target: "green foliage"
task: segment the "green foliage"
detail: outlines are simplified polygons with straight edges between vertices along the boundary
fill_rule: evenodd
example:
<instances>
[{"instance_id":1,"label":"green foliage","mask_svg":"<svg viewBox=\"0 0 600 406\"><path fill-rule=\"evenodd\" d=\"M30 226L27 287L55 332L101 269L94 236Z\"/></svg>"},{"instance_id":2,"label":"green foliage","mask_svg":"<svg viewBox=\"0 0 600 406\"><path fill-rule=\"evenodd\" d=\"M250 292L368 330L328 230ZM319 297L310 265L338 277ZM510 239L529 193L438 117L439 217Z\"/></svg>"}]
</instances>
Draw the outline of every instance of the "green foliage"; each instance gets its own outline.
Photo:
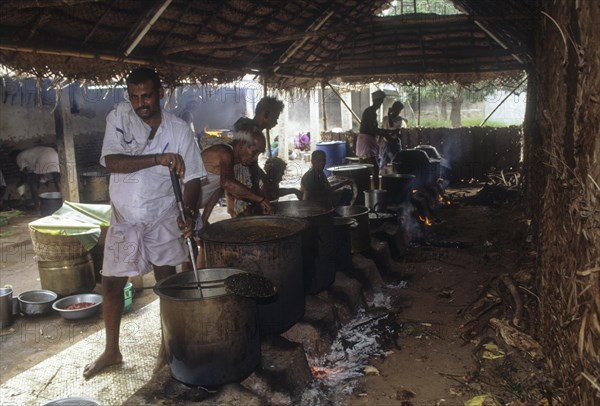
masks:
<instances>
[{"instance_id":1,"label":"green foliage","mask_svg":"<svg viewBox=\"0 0 600 406\"><path fill-rule=\"evenodd\" d=\"M388 8L382 11L381 15L385 16L402 15L418 13L444 15L451 15L462 14L453 4L450 0L392 0L390 3Z\"/></svg>"}]
</instances>

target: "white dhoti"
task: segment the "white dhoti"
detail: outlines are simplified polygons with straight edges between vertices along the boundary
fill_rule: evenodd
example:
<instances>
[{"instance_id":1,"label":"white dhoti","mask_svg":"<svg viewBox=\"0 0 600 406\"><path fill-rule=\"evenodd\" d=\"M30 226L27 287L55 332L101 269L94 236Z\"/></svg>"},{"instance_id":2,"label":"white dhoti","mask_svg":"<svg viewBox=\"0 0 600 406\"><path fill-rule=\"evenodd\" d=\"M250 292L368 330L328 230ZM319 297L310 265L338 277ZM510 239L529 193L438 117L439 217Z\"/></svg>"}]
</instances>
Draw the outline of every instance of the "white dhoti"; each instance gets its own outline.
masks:
<instances>
[{"instance_id":1,"label":"white dhoti","mask_svg":"<svg viewBox=\"0 0 600 406\"><path fill-rule=\"evenodd\" d=\"M178 214L176 207L168 212L154 223L134 224L119 222L118 215L113 206L113 216L106 237L102 275L109 277L132 277L145 274L153 270L151 265L160 266L176 266L186 261L188 257L187 249L176 221Z\"/></svg>"}]
</instances>

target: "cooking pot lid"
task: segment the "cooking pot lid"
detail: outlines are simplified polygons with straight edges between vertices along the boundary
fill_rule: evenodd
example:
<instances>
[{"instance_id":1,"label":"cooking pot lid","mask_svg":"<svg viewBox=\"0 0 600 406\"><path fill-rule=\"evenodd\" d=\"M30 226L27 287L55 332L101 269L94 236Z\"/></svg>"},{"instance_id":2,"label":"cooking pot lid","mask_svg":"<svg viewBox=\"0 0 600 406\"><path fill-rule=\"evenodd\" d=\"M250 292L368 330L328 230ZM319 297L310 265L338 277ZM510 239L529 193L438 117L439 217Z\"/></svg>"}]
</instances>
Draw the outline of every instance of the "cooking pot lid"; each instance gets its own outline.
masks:
<instances>
[{"instance_id":1,"label":"cooking pot lid","mask_svg":"<svg viewBox=\"0 0 600 406\"><path fill-rule=\"evenodd\" d=\"M412 174L384 174L386 175L382 175L382 177L387 178L394 178L411 179L416 178L416 175Z\"/></svg>"},{"instance_id":2,"label":"cooking pot lid","mask_svg":"<svg viewBox=\"0 0 600 406\"><path fill-rule=\"evenodd\" d=\"M374 166L371 164L366 164L360 163L362 164L353 164L337 166L333 166L326 169L330 171L330 172L355 171L361 171L372 168Z\"/></svg>"},{"instance_id":3,"label":"cooking pot lid","mask_svg":"<svg viewBox=\"0 0 600 406\"><path fill-rule=\"evenodd\" d=\"M284 216L299 218L307 218L327 214L333 212L333 208L327 208L315 202L299 200L291 200L274 203L275 213Z\"/></svg>"}]
</instances>

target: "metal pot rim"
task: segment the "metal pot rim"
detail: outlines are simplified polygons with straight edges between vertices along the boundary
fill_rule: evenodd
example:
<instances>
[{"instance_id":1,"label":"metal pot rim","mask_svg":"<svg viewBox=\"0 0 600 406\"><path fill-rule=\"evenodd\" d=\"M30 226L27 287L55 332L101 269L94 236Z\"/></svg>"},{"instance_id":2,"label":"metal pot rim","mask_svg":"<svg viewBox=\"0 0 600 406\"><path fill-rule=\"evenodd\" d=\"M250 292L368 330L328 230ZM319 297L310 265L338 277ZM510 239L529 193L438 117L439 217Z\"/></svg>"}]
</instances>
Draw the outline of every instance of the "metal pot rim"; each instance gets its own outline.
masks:
<instances>
[{"instance_id":1,"label":"metal pot rim","mask_svg":"<svg viewBox=\"0 0 600 406\"><path fill-rule=\"evenodd\" d=\"M233 245L242 245L246 246L284 240L294 238L308 228L308 221L302 219L278 215L272 215L270 216L263 216L241 217L215 222L204 227L200 233L200 239L204 241L216 243L223 243ZM274 220L286 223L286 227L282 227L282 235L278 235L273 237L268 236L255 241L232 241L232 236L218 235L213 235L217 232L209 233L218 227L225 227L225 225L248 222L259 222L262 220Z\"/></svg>"}]
</instances>

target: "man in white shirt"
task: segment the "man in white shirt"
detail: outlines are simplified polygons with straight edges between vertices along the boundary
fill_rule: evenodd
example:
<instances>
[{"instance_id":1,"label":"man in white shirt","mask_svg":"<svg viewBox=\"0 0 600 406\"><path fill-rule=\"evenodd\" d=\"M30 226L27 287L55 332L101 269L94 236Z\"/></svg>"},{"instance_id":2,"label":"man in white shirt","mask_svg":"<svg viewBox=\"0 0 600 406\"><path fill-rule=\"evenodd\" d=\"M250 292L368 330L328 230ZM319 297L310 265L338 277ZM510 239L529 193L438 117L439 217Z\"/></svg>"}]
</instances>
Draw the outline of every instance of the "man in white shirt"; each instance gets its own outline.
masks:
<instances>
[{"instance_id":1,"label":"man in white shirt","mask_svg":"<svg viewBox=\"0 0 600 406\"><path fill-rule=\"evenodd\" d=\"M188 254L182 236L191 236L197 214L195 207L201 191L201 180L206 174L198 146L188 124L160 107L160 99L165 95L156 71L146 68L137 68L127 77L127 93L130 100L119 104L108 115L100 163L104 165L111 175L109 187L112 209L111 225L107 233L102 274L102 284L104 297L103 314L106 332L106 344L104 352L84 369L84 377L89 378L107 366L123 362L119 347L119 332L124 303L123 289L129 277L142 275L153 269L157 282L175 273L175 266L185 262ZM175 171L183 182L183 202L188 215L185 224L179 217L169 171ZM164 348L162 344L157 366L164 364Z\"/></svg>"},{"instance_id":2,"label":"man in white shirt","mask_svg":"<svg viewBox=\"0 0 600 406\"><path fill-rule=\"evenodd\" d=\"M60 170L59 159L57 151L53 148L45 146L34 146L22 151L12 151L10 155L14 157L15 161L21 172L21 178L19 182L19 186L26 184L29 188L36 207L39 207L39 183L52 182L56 191L60 191Z\"/></svg>"}]
</instances>

